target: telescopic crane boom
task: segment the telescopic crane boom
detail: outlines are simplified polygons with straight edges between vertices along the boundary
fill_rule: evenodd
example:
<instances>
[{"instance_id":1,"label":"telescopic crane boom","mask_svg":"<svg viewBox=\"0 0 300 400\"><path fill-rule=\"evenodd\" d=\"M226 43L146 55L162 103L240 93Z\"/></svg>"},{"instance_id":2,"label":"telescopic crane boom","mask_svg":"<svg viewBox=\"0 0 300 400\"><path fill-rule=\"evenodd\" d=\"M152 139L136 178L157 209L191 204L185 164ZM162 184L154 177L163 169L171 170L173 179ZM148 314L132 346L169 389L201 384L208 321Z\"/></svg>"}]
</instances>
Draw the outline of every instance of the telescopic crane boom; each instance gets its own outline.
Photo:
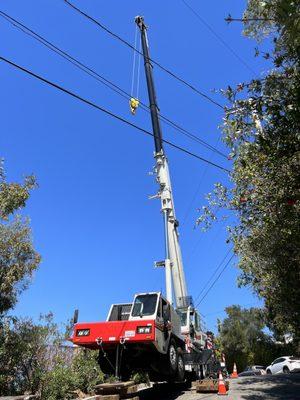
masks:
<instances>
[{"instance_id":1,"label":"telescopic crane boom","mask_svg":"<svg viewBox=\"0 0 300 400\"><path fill-rule=\"evenodd\" d=\"M161 210L163 214L165 234L165 259L164 263L166 280L166 296L168 301L172 304L172 296L174 288L175 301L177 308L188 306L188 296L179 241L178 227L178 223L175 212L172 189L167 158L163 146L162 132L159 117L159 109L157 103L153 77L153 69L149 52L149 46L147 36L147 29L142 16L136 16L135 21L140 30L144 62L147 84L150 107L152 126L154 136L155 150L154 157L156 161L155 169L159 190L157 195L161 200Z\"/></svg>"}]
</instances>

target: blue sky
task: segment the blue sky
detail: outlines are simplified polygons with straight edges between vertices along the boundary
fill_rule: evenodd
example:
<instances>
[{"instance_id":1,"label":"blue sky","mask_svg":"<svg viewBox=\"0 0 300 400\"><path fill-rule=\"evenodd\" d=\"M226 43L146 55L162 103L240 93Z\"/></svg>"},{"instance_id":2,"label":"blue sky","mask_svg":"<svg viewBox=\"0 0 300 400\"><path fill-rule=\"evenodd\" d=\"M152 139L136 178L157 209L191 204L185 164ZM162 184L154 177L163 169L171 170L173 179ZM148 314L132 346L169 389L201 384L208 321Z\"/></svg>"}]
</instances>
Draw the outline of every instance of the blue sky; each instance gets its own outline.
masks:
<instances>
[{"instance_id":1,"label":"blue sky","mask_svg":"<svg viewBox=\"0 0 300 400\"><path fill-rule=\"evenodd\" d=\"M0 147L9 180L19 180L26 174L35 173L40 187L33 192L25 212L31 219L34 242L43 259L30 287L20 298L14 314L37 318L39 314L52 310L58 322L62 322L71 316L75 308L80 308L80 320L100 320L105 318L111 303L131 301L133 293L164 289L164 271L153 269L153 262L164 257L163 230L159 200L147 200L157 189L154 179L147 173L152 170L154 148L152 139L0 62L2 129ZM73 0L75 4L129 41L134 42L135 26L133 20L137 14L144 15L147 23L152 57L220 102L225 100L210 91L251 79L254 75L251 69L259 73L267 67L254 56L254 42L242 36L240 24L227 25L223 19L229 14L240 17L246 2L228 1L188 2L222 38L251 68L245 67L191 12L180 0L126 2L113 0L109 1ZM133 52L73 11L60 0L1 1L1 10L6 12L126 90L130 92ZM212 189L214 182L228 183L226 174L167 146L173 184L177 217L182 223L180 227L182 249L189 291L196 298L228 250L224 222L217 223L207 234L193 228L198 208L205 204L205 194ZM129 114L128 102L0 18L0 54L150 130L150 116L139 109L135 118ZM218 127L222 121L222 111L155 67L155 80L159 105L163 114L224 152L229 153L221 141ZM223 309L230 304L257 305L260 301L247 289L238 289L236 285L238 270L230 265L199 307L208 328L216 330L216 319L224 316ZM231 163L168 127L163 126L164 137L228 168ZM148 104L143 68L140 83L140 99Z\"/></svg>"}]
</instances>

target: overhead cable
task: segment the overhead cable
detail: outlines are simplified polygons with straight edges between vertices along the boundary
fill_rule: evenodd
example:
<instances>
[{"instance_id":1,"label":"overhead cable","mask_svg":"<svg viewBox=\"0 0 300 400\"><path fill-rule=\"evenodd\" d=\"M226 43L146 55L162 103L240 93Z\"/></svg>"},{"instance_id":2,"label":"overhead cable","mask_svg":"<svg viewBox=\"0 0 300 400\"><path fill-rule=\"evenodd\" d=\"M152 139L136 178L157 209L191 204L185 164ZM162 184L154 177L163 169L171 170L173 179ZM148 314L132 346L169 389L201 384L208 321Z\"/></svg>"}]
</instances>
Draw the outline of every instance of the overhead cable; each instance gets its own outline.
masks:
<instances>
[{"instance_id":1,"label":"overhead cable","mask_svg":"<svg viewBox=\"0 0 300 400\"><path fill-rule=\"evenodd\" d=\"M206 289L221 267L226 260L228 256L233 249L233 247L231 247L226 253L224 257L223 257L221 261L215 269L213 273L210 277L208 281L205 284L197 296L194 301L196 303L198 299L199 299L201 295Z\"/></svg>"},{"instance_id":2,"label":"overhead cable","mask_svg":"<svg viewBox=\"0 0 300 400\"><path fill-rule=\"evenodd\" d=\"M10 16L6 13L0 10L0 15L17 28L26 34L38 41L49 49L62 57L84 72L121 96L126 99L130 99L131 95L119 86L98 73L83 63L55 45L19 21ZM168 118L160 114L159 118L166 124L186 136L212 151L227 159L227 156L216 148ZM141 108L145 111L150 112L149 106L141 102L140 103Z\"/></svg>"},{"instance_id":3,"label":"overhead cable","mask_svg":"<svg viewBox=\"0 0 300 400\"><path fill-rule=\"evenodd\" d=\"M211 33L216 37L218 41L222 43L225 48L234 55L235 58L239 60L241 64L242 64L250 71L255 75L257 75L256 71L244 61L232 47L227 43L224 40L208 23L209 22L205 21L197 11L184 0L181 0L186 7L190 9L190 10Z\"/></svg>"},{"instance_id":4,"label":"overhead cable","mask_svg":"<svg viewBox=\"0 0 300 400\"><path fill-rule=\"evenodd\" d=\"M140 51L136 49L133 45L123 38L108 28L99 21L89 15L80 9L68 0L63 0L65 4L66 4L86 18L92 22L105 31L113 37L121 42L133 50L142 55L144 55ZM190 83L173 72L155 60L150 57L150 61L157 66L162 70L183 84L188 87L196 93L210 102L215 105L224 110L224 106L219 103L206 94L201 91L194 86Z\"/></svg>"},{"instance_id":5,"label":"overhead cable","mask_svg":"<svg viewBox=\"0 0 300 400\"><path fill-rule=\"evenodd\" d=\"M134 124L120 116L96 104L89 100L84 98L69 90L29 70L1 56L0 55L0 60L1 60L15 68L16 68L27 74L32 76L41 81L67 94L104 113L146 134L150 136L154 136L154 134L135 124ZM174 148L183 152L197 159L216 167L217 168L226 172L230 173L230 171L222 166L212 162L176 144L165 139L163 139L163 142Z\"/></svg>"},{"instance_id":6,"label":"overhead cable","mask_svg":"<svg viewBox=\"0 0 300 400\"><path fill-rule=\"evenodd\" d=\"M208 294L209 293L220 278L223 273L229 265L233 258L234 258L235 254L232 254L232 255L225 265L221 270L217 276L209 287L201 298L198 302L195 307L196 307L201 304L204 299L205 299Z\"/></svg>"}]
</instances>

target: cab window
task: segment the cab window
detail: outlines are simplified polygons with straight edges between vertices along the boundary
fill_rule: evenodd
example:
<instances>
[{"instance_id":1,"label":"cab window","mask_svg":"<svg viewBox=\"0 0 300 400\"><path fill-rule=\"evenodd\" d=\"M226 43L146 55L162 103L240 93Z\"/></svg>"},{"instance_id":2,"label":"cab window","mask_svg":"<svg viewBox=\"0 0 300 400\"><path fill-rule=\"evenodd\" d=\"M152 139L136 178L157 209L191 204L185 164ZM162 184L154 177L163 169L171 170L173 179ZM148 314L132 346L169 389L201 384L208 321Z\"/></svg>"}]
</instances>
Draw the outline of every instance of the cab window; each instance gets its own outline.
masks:
<instances>
[{"instance_id":1,"label":"cab window","mask_svg":"<svg viewBox=\"0 0 300 400\"><path fill-rule=\"evenodd\" d=\"M149 316L154 314L156 310L157 298L157 294L148 294L144 295L140 295L136 296L133 307L132 312L132 317L138 317Z\"/></svg>"}]
</instances>

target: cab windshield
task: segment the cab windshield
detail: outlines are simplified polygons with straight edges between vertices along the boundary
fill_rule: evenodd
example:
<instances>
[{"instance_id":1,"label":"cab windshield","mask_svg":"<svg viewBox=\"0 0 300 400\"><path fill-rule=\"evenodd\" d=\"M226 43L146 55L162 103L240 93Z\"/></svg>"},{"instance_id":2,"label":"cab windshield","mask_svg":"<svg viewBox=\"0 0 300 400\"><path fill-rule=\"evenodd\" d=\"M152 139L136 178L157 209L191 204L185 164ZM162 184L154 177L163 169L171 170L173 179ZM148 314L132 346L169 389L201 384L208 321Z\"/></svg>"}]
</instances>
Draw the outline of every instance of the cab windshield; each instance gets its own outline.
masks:
<instances>
[{"instance_id":1,"label":"cab windshield","mask_svg":"<svg viewBox=\"0 0 300 400\"><path fill-rule=\"evenodd\" d=\"M148 294L146 295L138 295L135 299L132 312L132 317L136 317L140 316L140 317L152 315L154 314L156 310L157 298L157 294Z\"/></svg>"},{"instance_id":2,"label":"cab windshield","mask_svg":"<svg viewBox=\"0 0 300 400\"><path fill-rule=\"evenodd\" d=\"M187 312L185 311L177 310L179 311L180 321L181 326L186 326L187 324Z\"/></svg>"}]
</instances>

